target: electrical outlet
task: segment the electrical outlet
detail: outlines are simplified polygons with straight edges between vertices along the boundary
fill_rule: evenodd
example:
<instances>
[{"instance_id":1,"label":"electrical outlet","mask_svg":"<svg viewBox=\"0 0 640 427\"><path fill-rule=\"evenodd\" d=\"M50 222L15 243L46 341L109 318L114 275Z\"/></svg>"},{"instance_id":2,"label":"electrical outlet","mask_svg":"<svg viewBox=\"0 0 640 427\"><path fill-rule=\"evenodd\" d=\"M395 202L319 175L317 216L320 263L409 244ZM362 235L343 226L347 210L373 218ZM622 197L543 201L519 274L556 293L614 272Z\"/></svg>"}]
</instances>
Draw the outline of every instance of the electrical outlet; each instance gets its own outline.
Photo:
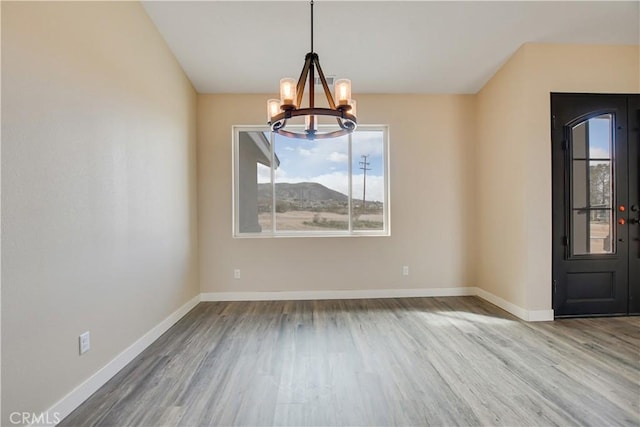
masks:
<instances>
[{"instance_id":1,"label":"electrical outlet","mask_svg":"<svg viewBox=\"0 0 640 427\"><path fill-rule=\"evenodd\" d=\"M403 266L402 269L402 275L404 276L408 276L409 274L409 266Z\"/></svg>"},{"instance_id":2,"label":"electrical outlet","mask_svg":"<svg viewBox=\"0 0 640 427\"><path fill-rule=\"evenodd\" d=\"M240 279L241 277L241 273L240 269L234 269L234 279Z\"/></svg>"},{"instance_id":3,"label":"electrical outlet","mask_svg":"<svg viewBox=\"0 0 640 427\"><path fill-rule=\"evenodd\" d=\"M88 331L79 336L79 350L81 355L85 353L90 350L90 332Z\"/></svg>"}]
</instances>

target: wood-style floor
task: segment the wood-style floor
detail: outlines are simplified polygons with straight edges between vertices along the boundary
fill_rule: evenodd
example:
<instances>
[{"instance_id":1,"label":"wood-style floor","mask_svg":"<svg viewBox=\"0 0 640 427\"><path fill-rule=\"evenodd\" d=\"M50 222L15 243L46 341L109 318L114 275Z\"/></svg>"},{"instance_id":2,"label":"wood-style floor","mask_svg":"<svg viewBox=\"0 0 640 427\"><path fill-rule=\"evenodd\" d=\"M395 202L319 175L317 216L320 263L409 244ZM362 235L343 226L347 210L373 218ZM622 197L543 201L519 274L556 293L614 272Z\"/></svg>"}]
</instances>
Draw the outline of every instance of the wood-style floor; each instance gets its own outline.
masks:
<instances>
[{"instance_id":1,"label":"wood-style floor","mask_svg":"<svg viewBox=\"0 0 640 427\"><path fill-rule=\"evenodd\" d=\"M561 425L597 426L640 425L640 318L572 319L541 323L525 323L476 297L402 299L201 303L60 424L64 426L225 426L229 425L362 426L412 425L417 426L528 426Z\"/></svg>"}]
</instances>

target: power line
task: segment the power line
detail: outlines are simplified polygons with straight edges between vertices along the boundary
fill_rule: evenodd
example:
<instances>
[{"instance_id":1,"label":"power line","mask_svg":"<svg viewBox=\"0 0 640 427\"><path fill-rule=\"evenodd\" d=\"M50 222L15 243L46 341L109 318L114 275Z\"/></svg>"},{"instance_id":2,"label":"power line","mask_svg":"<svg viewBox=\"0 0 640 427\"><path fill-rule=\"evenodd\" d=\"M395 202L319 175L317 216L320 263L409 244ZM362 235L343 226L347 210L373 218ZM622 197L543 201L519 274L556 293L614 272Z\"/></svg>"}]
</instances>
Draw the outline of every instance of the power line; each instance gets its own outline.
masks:
<instances>
[{"instance_id":1,"label":"power line","mask_svg":"<svg viewBox=\"0 0 640 427\"><path fill-rule=\"evenodd\" d=\"M364 214L366 210L365 206L366 202L366 172L372 168L367 167L371 164L367 160L369 156L369 155L361 155L362 161L359 162L360 166L360 169L364 171L363 180L363 186L362 213Z\"/></svg>"}]
</instances>

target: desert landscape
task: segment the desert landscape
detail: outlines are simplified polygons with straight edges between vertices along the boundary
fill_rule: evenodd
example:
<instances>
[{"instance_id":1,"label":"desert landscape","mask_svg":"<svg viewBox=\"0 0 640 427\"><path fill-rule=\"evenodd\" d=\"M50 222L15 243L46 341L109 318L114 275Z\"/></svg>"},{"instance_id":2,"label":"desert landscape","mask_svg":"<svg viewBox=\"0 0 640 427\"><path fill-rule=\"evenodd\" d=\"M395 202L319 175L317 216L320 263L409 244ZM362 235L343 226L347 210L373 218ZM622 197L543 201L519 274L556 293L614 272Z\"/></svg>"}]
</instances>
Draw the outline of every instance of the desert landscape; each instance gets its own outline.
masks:
<instances>
[{"instance_id":1,"label":"desert landscape","mask_svg":"<svg viewBox=\"0 0 640 427\"><path fill-rule=\"evenodd\" d=\"M285 211L287 212L276 213L277 230L284 231L304 231L315 230L319 231L336 230L346 230L348 227L348 215L329 212L297 211ZM354 221L355 229L383 229L383 213L376 214L368 214L358 215L357 221ZM259 222L264 231L271 230L272 224L272 217L270 213L261 213L259 216Z\"/></svg>"},{"instance_id":2,"label":"desert landscape","mask_svg":"<svg viewBox=\"0 0 640 427\"><path fill-rule=\"evenodd\" d=\"M348 209L348 197L344 194L328 188L318 183L277 183L275 189L276 210L275 218L277 231L317 231L348 230L349 224ZM352 229L357 230L382 230L384 226L384 206L382 202L367 200L363 209L362 200L352 199ZM259 209L259 222L262 227L263 231L272 230L272 188L270 184L260 184L258 205Z\"/></svg>"}]
</instances>

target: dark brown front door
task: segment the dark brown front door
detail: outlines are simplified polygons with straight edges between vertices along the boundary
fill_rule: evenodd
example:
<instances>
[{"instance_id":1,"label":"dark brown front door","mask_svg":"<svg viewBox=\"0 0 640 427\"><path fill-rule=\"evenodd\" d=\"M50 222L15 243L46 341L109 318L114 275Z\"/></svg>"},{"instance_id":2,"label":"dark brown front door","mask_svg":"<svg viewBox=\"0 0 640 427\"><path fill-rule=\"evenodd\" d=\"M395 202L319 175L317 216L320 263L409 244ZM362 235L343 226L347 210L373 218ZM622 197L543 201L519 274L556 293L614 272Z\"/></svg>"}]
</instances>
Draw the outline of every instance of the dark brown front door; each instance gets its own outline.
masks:
<instances>
[{"instance_id":1,"label":"dark brown front door","mask_svg":"<svg viewBox=\"0 0 640 427\"><path fill-rule=\"evenodd\" d=\"M640 186L638 170L640 162L639 133L640 95L561 94L555 93L551 95L552 127L553 243L553 303L556 316L622 315L640 313Z\"/></svg>"}]
</instances>

